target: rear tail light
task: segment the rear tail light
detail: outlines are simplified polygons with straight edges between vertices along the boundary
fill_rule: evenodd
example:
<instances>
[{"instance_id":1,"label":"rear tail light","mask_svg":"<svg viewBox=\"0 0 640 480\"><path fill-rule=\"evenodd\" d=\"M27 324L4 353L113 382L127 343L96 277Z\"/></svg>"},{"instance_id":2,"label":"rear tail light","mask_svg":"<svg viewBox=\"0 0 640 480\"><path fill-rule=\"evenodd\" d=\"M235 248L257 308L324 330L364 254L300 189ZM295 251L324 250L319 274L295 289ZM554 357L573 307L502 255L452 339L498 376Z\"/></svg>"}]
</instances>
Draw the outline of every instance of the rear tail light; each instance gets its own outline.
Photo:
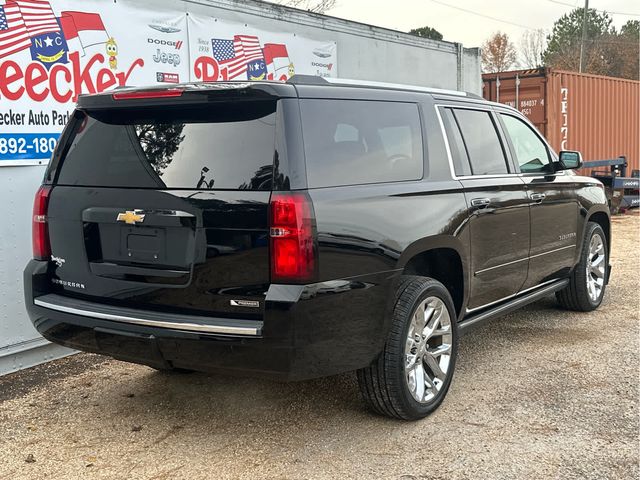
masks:
<instances>
[{"instance_id":1,"label":"rear tail light","mask_svg":"<svg viewBox=\"0 0 640 480\"><path fill-rule=\"evenodd\" d=\"M36 193L33 206L32 229L32 238L33 258L39 260L49 260L51 253L48 231L47 218L47 211L50 191L52 187L46 186L41 186Z\"/></svg>"},{"instance_id":2,"label":"rear tail light","mask_svg":"<svg viewBox=\"0 0 640 480\"><path fill-rule=\"evenodd\" d=\"M270 245L271 267L271 280L275 283L310 283L315 279L317 268L317 248L315 242L314 212L310 198L304 193L274 193L271 198L270 209Z\"/></svg>"}]
</instances>

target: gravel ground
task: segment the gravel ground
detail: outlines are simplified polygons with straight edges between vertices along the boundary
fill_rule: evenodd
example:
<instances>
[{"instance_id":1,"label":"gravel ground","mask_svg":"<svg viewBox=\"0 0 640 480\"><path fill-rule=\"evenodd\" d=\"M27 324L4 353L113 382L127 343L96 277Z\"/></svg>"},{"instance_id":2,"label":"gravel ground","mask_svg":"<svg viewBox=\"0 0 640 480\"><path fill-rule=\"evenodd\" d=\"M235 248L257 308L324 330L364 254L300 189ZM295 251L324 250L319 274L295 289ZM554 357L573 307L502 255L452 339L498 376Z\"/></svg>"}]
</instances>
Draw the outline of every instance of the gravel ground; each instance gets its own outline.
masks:
<instances>
[{"instance_id":1,"label":"gravel ground","mask_svg":"<svg viewBox=\"0 0 640 480\"><path fill-rule=\"evenodd\" d=\"M353 374L294 384L196 374L174 376L93 355L81 354L0 379L0 479L75 478L195 479L200 478L359 478L446 479L639 478L639 356L640 338L639 271L640 217L635 215L614 218L613 277L601 309L588 315L557 310L553 296L514 314L494 320L462 338L456 375L447 399L437 412L423 421L408 423L379 418L363 410Z\"/></svg>"}]
</instances>

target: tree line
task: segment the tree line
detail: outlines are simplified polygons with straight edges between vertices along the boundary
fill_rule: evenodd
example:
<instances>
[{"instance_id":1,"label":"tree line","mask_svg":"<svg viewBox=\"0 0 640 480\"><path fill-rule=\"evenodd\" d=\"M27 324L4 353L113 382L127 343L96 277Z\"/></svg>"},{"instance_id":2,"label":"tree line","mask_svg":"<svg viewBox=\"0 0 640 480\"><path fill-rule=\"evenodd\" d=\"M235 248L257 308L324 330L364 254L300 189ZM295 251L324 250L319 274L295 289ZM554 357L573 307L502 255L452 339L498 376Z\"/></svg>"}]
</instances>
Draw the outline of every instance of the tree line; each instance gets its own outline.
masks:
<instances>
[{"instance_id":1,"label":"tree line","mask_svg":"<svg viewBox=\"0 0 640 480\"><path fill-rule=\"evenodd\" d=\"M576 8L555 21L551 32L540 29L525 31L517 44L505 33L498 31L489 36L481 47L482 65L483 72L490 73L519 69L548 67L571 71L579 71L581 45L583 50L583 60L582 71L586 73L640 80L640 20L628 20L618 31L613 25L613 20L608 13L592 9L587 9L585 43L582 47L582 32L585 8ZM317 13L324 13L336 6L336 0L272 0L279 4L296 7ZM425 38L436 40L443 40L443 35L433 27L425 26L410 30L409 33Z\"/></svg>"},{"instance_id":2,"label":"tree line","mask_svg":"<svg viewBox=\"0 0 640 480\"><path fill-rule=\"evenodd\" d=\"M584 8L577 8L556 20L550 33L542 29L525 31L518 44L512 41L507 34L499 31L492 34L481 46L482 68L485 73L501 72L519 68L524 69L543 67L548 67L571 71L579 71L584 13ZM618 31L613 24L613 20L609 14L592 9L587 9L586 33L584 45L582 72L586 73L640 80L640 20L628 20ZM422 27L408 32L416 35L442 41L442 34L431 27Z\"/></svg>"}]
</instances>

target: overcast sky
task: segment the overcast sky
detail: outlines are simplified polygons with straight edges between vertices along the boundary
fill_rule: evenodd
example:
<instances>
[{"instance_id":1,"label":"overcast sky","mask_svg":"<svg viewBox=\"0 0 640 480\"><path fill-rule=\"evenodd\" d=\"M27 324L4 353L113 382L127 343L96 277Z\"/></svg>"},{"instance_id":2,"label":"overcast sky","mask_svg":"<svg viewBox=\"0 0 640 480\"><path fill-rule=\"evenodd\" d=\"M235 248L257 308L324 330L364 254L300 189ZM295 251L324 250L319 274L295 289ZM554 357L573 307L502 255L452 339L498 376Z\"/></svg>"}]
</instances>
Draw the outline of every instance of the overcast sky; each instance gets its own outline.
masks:
<instances>
[{"instance_id":1,"label":"overcast sky","mask_svg":"<svg viewBox=\"0 0 640 480\"><path fill-rule=\"evenodd\" d=\"M562 15L571 11L574 5L583 6L585 1L564 0L397 0L338 0L336 7L326 13L330 15L403 31L407 31L414 27L430 26L444 34L444 40L463 43L465 47L479 47L491 33L499 30L505 32L517 43L527 28L534 29L541 28L551 30L554 21ZM632 13L636 16L611 14L615 24L618 28L628 20L640 20L640 0L590 0L589 7L614 12ZM476 14L462 11L457 8L476 12Z\"/></svg>"}]
</instances>

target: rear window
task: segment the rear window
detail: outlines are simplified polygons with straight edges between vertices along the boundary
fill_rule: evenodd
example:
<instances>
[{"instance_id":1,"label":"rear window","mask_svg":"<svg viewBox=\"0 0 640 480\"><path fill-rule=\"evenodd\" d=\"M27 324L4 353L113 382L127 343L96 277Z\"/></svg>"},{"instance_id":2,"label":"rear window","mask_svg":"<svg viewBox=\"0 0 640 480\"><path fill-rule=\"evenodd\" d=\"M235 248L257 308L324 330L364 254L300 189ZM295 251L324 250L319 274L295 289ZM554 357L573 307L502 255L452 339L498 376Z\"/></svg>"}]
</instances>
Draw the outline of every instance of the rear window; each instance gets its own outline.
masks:
<instances>
[{"instance_id":1,"label":"rear window","mask_svg":"<svg viewBox=\"0 0 640 480\"><path fill-rule=\"evenodd\" d=\"M310 188L415 180L423 177L423 147L420 118L417 105L409 103L341 100L323 100L309 99L300 101L302 118L308 182Z\"/></svg>"},{"instance_id":2,"label":"rear window","mask_svg":"<svg viewBox=\"0 0 640 480\"><path fill-rule=\"evenodd\" d=\"M68 185L148 188L271 190L275 144L276 102L242 102L231 104L210 104L205 107L188 108L166 107L162 109L129 110L117 109L86 113L86 117L76 128L59 171L57 183Z\"/></svg>"}]
</instances>

